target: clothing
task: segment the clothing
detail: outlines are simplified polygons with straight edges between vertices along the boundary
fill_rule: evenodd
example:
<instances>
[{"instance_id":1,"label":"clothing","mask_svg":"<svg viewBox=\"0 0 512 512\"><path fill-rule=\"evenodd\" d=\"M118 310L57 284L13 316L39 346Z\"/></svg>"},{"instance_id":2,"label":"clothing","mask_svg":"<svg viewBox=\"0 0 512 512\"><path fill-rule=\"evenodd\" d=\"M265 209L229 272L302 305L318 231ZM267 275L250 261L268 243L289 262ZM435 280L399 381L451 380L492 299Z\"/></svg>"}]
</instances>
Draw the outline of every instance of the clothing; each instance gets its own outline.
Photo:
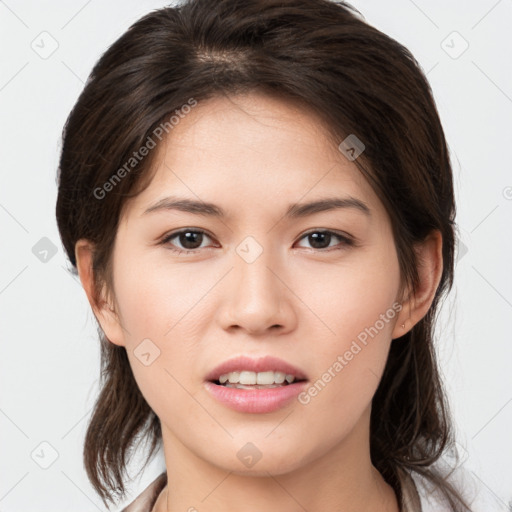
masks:
<instances>
[{"instance_id":1,"label":"clothing","mask_svg":"<svg viewBox=\"0 0 512 512\"><path fill-rule=\"evenodd\" d=\"M167 473L163 472L148 486L146 487L138 497L127 506L120 511L122 512L150 512L154 506L159 495L167 483Z\"/></svg>"},{"instance_id":2,"label":"clothing","mask_svg":"<svg viewBox=\"0 0 512 512\"><path fill-rule=\"evenodd\" d=\"M167 475L164 471L148 486L144 490L134 501L120 511L122 512L151 512L160 493L167 483ZM402 508L403 512L428 512L433 509L423 509L422 504L423 502L419 494L414 479L408 474L404 474L401 481L402 493L403 493ZM435 508L436 512L443 512L449 509Z\"/></svg>"}]
</instances>

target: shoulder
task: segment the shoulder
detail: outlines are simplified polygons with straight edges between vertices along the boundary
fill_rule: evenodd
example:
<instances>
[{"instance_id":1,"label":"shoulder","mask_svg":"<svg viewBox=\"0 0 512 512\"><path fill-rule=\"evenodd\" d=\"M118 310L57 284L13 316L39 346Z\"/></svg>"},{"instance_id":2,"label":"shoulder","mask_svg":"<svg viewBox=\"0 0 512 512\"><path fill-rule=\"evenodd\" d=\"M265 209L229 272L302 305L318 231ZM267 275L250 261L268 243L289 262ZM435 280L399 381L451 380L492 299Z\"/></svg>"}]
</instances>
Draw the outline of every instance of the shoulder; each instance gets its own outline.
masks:
<instances>
[{"instance_id":1,"label":"shoulder","mask_svg":"<svg viewBox=\"0 0 512 512\"><path fill-rule=\"evenodd\" d=\"M134 501L121 510L121 512L151 512L152 509L160 493L167 483L167 476L166 472L163 472L149 485L141 492Z\"/></svg>"},{"instance_id":2,"label":"shoulder","mask_svg":"<svg viewBox=\"0 0 512 512\"><path fill-rule=\"evenodd\" d=\"M404 495L404 512L454 512L443 493L429 480L422 475L414 471L409 471L402 480L402 487ZM502 506L496 496L482 482L475 473L462 467L459 467L445 477L461 495L470 507L471 512L497 512L503 510Z\"/></svg>"},{"instance_id":3,"label":"shoulder","mask_svg":"<svg viewBox=\"0 0 512 512\"><path fill-rule=\"evenodd\" d=\"M434 484L419 473L412 471L407 473L406 483L403 487L404 501L405 508L404 512L453 512L440 489L435 487ZM410 496L416 497L411 500Z\"/></svg>"}]
</instances>

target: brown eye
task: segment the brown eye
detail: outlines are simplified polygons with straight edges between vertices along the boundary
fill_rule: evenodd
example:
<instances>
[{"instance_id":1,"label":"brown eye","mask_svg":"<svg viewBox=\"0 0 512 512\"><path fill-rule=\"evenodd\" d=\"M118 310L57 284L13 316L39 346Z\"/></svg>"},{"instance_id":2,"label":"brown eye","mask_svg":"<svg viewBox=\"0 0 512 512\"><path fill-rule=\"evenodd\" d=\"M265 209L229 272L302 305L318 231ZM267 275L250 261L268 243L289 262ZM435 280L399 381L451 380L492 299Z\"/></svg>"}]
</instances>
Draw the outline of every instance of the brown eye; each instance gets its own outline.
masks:
<instances>
[{"instance_id":1,"label":"brown eye","mask_svg":"<svg viewBox=\"0 0 512 512\"><path fill-rule=\"evenodd\" d=\"M200 249L205 238L210 238L204 231L200 230L185 229L171 234L164 238L161 243L165 245L169 245L171 250L181 253L194 252ZM176 238L176 242L170 242Z\"/></svg>"},{"instance_id":2,"label":"brown eye","mask_svg":"<svg viewBox=\"0 0 512 512\"><path fill-rule=\"evenodd\" d=\"M315 249L321 250L326 249L330 247L353 245L353 240L346 236L327 230L318 230L307 233L300 239L307 239L310 244L310 248ZM342 243L338 242L338 244L331 245L331 242L336 241L336 239Z\"/></svg>"}]
</instances>

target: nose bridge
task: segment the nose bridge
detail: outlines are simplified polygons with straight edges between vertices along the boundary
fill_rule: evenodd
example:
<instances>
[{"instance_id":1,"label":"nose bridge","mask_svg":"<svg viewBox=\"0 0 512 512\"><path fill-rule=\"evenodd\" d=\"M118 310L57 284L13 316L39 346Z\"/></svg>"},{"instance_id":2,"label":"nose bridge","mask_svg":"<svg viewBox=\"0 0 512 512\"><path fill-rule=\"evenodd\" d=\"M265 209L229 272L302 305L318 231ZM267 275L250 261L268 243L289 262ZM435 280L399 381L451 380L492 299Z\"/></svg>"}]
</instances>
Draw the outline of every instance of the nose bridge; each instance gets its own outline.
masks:
<instances>
[{"instance_id":1,"label":"nose bridge","mask_svg":"<svg viewBox=\"0 0 512 512\"><path fill-rule=\"evenodd\" d=\"M232 278L234 282L233 292L228 300L229 304L228 308L229 312L228 321L233 325L237 325L253 333L263 331L275 325L285 326L291 322L290 316L291 306L288 302L286 288L281 281L278 260L269 247L265 247L253 237L247 237L236 247L234 256L234 268L232 274Z\"/></svg>"},{"instance_id":2,"label":"nose bridge","mask_svg":"<svg viewBox=\"0 0 512 512\"><path fill-rule=\"evenodd\" d=\"M235 263L235 272L237 283L237 289L240 293L240 298L244 297L259 301L263 299L268 299L264 302L270 303L270 300L277 298L279 291L276 283L277 279L275 270L276 266L275 257L273 262L269 251L265 251L253 261L249 262L239 257ZM269 270L274 267L274 271Z\"/></svg>"}]
</instances>

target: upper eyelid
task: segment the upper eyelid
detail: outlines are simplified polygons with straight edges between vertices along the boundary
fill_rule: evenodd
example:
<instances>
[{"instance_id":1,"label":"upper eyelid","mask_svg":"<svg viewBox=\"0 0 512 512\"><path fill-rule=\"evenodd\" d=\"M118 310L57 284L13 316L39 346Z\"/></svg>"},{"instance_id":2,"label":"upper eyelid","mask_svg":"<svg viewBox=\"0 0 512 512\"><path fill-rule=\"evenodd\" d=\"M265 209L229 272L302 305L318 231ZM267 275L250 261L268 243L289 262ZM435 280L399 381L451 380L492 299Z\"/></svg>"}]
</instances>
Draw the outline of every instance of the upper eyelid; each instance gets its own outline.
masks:
<instances>
[{"instance_id":1,"label":"upper eyelid","mask_svg":"<svg viewBox=\"0 0 512 512\"><path fill-rule=\"evenodd\" d=\"M300 238L304 238L303 237L312 233L323 232L330 233L343 238L347 238L352 239L353 237L349 234L338 230L326 228L314 228L307 231L300 236Z\"/></svg>"},{"instance_id":2,"label":"upper eyelid","mask_svg":"<svg viewBox=\"0 0 512 512\"><path fill-rule=\"evenodd\" d=\"M203 234L207 235L210 239L215 239L216 238L207 231L203 229L197 228L183 228L166 234L164 234L161 238L161 240L164 241L171 239L183 233L190 232L200 233Z\"/></svg>"},{"instance_id":3,"label":"upper eyelid","mask_svg":"<svg viewBox=\"0 0 512 512\"><path fill-rule=\"evenodd\" d=\"M355 238L351 235L347 233L331 229L323 228L316 228L318 229L313 229L306 232L301 235L298 239L298 241L313 233L322 232L331 234L338 238L347 245L356 247L358 244ZM327 250L319 249L317 250L325 252Z\"/></svg>"},{"instance_id":4,"label":"upper eyelid","mask_svg":"<svg viewBox=\"0 0 512 512\"><path fill-rule=\"evenodd\" d=\"M345 239L353 243L355 243L354 237L347 233L341 232L333 229L325 228L312 228L299 236L298 241L302 239L310 234L319 232L323 232L330 233L342 239ZM207 236L212 240L216 240L215 237L205 230L200 228L183 228L176 231L166 234L162 238L162 242L167 242L179 235L186 232L193 232L200 233ZM188 251L195 251L199 249L199 248L195 249L188 249Z\"/></svg>"}]
</instances>

